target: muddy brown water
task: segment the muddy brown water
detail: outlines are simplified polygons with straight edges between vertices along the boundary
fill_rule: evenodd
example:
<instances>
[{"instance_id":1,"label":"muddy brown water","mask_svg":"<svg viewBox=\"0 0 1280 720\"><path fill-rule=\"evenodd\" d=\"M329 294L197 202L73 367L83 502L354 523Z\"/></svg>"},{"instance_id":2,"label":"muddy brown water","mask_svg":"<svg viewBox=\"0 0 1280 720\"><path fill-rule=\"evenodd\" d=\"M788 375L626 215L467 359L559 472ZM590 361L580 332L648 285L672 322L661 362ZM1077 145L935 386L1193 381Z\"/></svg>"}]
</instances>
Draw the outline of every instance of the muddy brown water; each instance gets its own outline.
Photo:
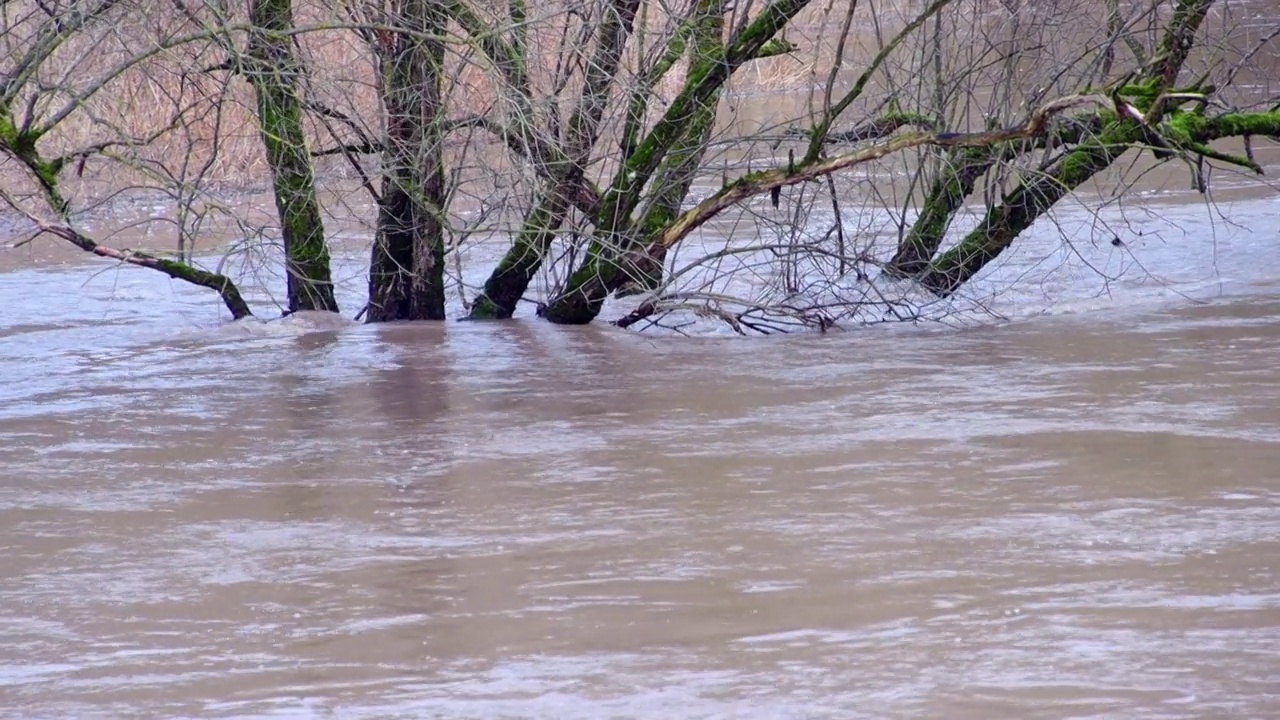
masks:
<instances>
[{"instance_id":1,"label":"muddy brown water","mask_svg":"<svg viewBox=\"0 0 1280 720\"><path fill-rule=\"evenodd\" d=\"M0 718L1086 718L1280 718L1280 210L1272 184L1220 173L1212 203L1187 195L1185 176L1146 176L1127 211L1067 202L972 285L978 306L931 312L947 322L773 339L647 337L604 327L556 328L537 322L366 327L314 318L220 326L217 300L141 270L116 271L45 243L0 255ZM335 256L340 298L349 317L362 302L364 251ZM465 269L477 287L502 246ZM771 125L778 108L760 104L743 122ZM270 315L271 294L245 287L257 310ZM1277 148L1260 145L1257 157L1275 177ZM120 236L116 245L152 248L152 236Z\"/></svg>"},{"instance_id":2,"label":"muddy brown water","mask_svg":"<svg viewBox=\"0 0 1280 720\"><path fill-rule=\"evenodd\" d=\"M62 268L0 274L0 297L10 308L0 325L0 717L25 718L138 717L759 718L1263 718L1280 712L1280 284L1268 279L1276 238L1263 231L1235 292L957 330L925 327L764 340L650 338L604 328L559 329L536 322L328 328L314 321L268 324L252 333L209 326L172 330L194 311L169 289L141 292L151 273L125 273L83 287L87 272Z\"/></svg>"}]
</instances>

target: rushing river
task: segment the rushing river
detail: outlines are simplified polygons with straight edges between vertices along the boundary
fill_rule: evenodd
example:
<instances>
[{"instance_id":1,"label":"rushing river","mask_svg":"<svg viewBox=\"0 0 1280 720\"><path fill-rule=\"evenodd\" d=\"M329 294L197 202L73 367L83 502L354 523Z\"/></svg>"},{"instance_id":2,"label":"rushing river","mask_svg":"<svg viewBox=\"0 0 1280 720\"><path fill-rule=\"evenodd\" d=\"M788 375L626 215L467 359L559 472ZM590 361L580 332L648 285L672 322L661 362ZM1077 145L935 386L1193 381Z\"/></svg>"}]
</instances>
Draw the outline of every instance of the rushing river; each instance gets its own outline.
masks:
<instances>
[{"instance_id":1,"label":"rushing river","mask_svg":"<svg viewBox=\"0 0 1280 720\"><path fill-rule=\"evenodd\" d=\"M536 322L326 328L309 319L216 327L216 303L138 270L92 276L99 268L26 269L0 275L0 693L2 717L888 718L1260 718L1280 715L1280 251L1272 204L1254 202L1241 211L1255 232L1229 237L1191 226L1183 242L1133 248L1153 272L1190 275L1150 296L1126 285L1080 284L1077 312L962 329L903 327L764 340L652 338L605 327L558 328Z\"/></svg>"}]
</instances>

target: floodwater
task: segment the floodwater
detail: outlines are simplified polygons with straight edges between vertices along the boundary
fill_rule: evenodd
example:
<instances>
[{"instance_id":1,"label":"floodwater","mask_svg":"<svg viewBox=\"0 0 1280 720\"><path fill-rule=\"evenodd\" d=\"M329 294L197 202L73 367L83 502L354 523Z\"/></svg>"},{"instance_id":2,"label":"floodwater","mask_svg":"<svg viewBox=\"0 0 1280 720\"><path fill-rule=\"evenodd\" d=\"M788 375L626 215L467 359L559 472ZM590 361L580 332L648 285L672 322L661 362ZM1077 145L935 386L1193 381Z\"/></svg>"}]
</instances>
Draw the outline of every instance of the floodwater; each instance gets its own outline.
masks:
<instances>
[{"instance_id":1,"label":"floodwater","mask_svg":"<svg viewBox=\"0 0 1280 720\"><path fill-rule=\"evenodd\" d=\"M1255 201L1232 212L1252 233L1184 218L1178 237L1072 250L1120 254L1175 282L1144 296L1136 284L1046 280L1004 306L1025 304L1049 287L1077 287L1069 313L964 328L902 327L768 339L655 338L603 327L557 328L535 321L356 327L309 318L216 326L217 302L144 271L60 266L0 273L0 649L0 717L22 718L148 717L747 718L1256 718L1280 716L1280 258L1274 205ZM1032 241L999 272L1021 280L1046 261Z\"/></svg>"}]
</instances>

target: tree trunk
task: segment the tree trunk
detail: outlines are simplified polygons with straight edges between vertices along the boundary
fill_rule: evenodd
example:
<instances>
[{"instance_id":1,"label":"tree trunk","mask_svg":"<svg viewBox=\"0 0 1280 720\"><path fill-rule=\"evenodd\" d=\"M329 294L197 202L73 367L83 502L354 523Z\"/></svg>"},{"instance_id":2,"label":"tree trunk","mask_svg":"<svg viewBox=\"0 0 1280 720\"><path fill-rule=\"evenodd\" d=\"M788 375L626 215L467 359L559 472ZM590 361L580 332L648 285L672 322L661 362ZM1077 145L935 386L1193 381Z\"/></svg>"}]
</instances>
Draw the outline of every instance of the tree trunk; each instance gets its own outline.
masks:
<instances>
[{"instance_id":1,"label":"tree trunk","mask_svg":"<svg viewBox=\"0 0 1280 720\"><path fill-rule=\"evenodd\" d=\"M486 282L483 293L474 300L468 319L506 319L513 315L520 300L530 285L567 214L566 183L553 179L553 185L530 211L512 245Z\"/></svg>"},{"instance_id":2,"label":"tree trunk","mask_svg":"<svg viewBox=\"0 0 1280 720\"><path fill-rule=\"evenodd\" d=\"M721 93L716 91L698 111L690 122L684 140L667 155L657 173L656 192L643 212L638 225L641 241L648 240L676 219L705 156L714 126ZM691 66L708 61L723 50L724 13L727 9L725 0L707 0L694 29ZM660 248L646 257L646 262L625 269L628 278L619 287L619 295L656 290L662 283L667 249Z\"/></svg>"},{"instance_id":3,"label":"tree trunk","mask_svg":"<svg viewBox=\"0 0 1280 720\"><path fill-rule=\"evenodd\" d=\"M580 100L568 127L564 160L551 170L548 190L526 217L523 225L512 246L486 283L483 294L477 298L470 313L471 319L498 319L511 317L519 301L530 285L568 212L571 196L582 182L591 151L599 136L600 124L609 102L619 64L639 6L639 0L616 0L598 31L595 56L586 67L585 80Z\"/></svg>"},{"instance_id":4,"label":"tree trunk","mask_svg":"<svg viewBox=\"0 0 1280 720\"><path fill-rule=\"evenodd\" d=\"M446 200L442 126L443 113L442 84L444 45L439 39L445 32L445 16L439 0L403 0L396 5L399 14L390 18L389 24L406 32L384 33L381 52L383 103L387 115L378 221L370 268L368 322L445 319L444 255L445 251L443 216Z\"/></svg>"},{"instance_id":5,"label":"tree trunk","mask_svg":"<svg viewBox=\"0 0 1280 720\"><path fill-rule=\"evenodd\" d=\"M1077 187L1110 165L1135 144L1152 139L1152 131L1134 119L1121 117L1108 124L1097 139L1081 145L1066 155L1052 168L1034 180L1027 180L989 211L981 224L964 238L956 247L940 256L918 279L938 296L949 296L996 258L1041 215ZM1193 46L1199 28L1214 0L1178 0L1173 15L1142 82L1130 87L1142 87L1148 97L1135 99L1146 118L1143 122L1155 125L1169 114L1163 93L1172 89ZM1189 122L1185 119L1173 118L1184 125ZM1184 116L1182 111L1173 111L1174 116Z\"/></svg>"},{"instance_id":6,"label":"tree trunk","mask_svg":"<svg viewBox=\"0 0 1280 720\"><path fill-rule=\"evenodd\" d=\"M1069 118L1041 137L984 147L954 148L945 158L941 172L931 185L919 216L885 268L886 272L898 277L910 277L925 272L944 240L955 214L973 192L978 181L996 164L1011 161L1024 154L1049 147L1055 148L1082 143L1086 138L1098 136L1106 125L1098 114Z\"/></svg>"},{"instance_id":7,"label":"tree trunk","mask_svg":"<svg viewBox=\"0 0 1280 720\"><path fill-rule=\"evenodd\" d=\"M919 278L921 283L941 297L950 295L1000 254L1041 215L1073 190L1109 166L1142 137L1136 122L1122 119L1113 122L1098 140L1087 143L1067 154L1051 169L1036 179L1025 182L988 211L982 223L967 235L957 246L940 256Z\"/></svg>"},{"instance_id":8,"label":"tree trunk","mask_svg":"<svg viewBox=\"0 0 1280 720\"><path fill-rule=\"evenodd\" d=\"M978 180L995 164L997 151L993 148L960 148L948 154L944 159L938 176L931 185L920 214L884 270L892 275L902 277L914 276L928 269L931 260L943 242L954 215L973 191Z\"/></svg>"},{"instance_id":9,"label":"tree trunk","mask_svg":"<svg viewBox=\"0 0 1280 720\"><path fill-rule=\"evenodd\" d=\"M286 260L288 307L289 311L314 310L337 312L338 306L334 297L329 258L319 206L316 196L313 170L304 132L302 104L297 93L296 80L299 70L289 35L293 28L290 0L254 0L251 5L251 30L248 51L249 60L245 72L256 93L260 130L272 176L275 202L280 220Z\"/></svg>"},{"instance_id":10,"label":"tree trunk","mask_svg":"<svg viewBox=\"0 0 1280 720\"><path fill-rule=\"evenodd\" d=\"M602 203L596 235L581 266L572 274L565 288L554 297L543 312L544 317L557 324L586 324L595 319L608 295L626 280L617 261L633 211L640 201L641 194L666 155L686 135L690 123L742 65L759 56L763 48L792 18L809 4L809 0L777 0L762 9L752 22L742 29L725 49L691 68L683 88L661 118L618 171Z\"/></svg>"}]
</instances>

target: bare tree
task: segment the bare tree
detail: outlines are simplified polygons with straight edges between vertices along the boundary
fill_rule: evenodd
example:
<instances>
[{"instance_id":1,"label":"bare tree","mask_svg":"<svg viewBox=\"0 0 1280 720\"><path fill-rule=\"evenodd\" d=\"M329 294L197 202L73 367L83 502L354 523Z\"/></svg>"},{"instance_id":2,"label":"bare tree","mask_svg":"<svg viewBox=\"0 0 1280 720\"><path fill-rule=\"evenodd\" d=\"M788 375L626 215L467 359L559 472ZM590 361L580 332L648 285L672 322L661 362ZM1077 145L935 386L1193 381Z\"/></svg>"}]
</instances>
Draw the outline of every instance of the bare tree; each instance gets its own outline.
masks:
<instances>
[{"instance_id":1,"label":"bare tree","mask_svg":"<svg viewBox=\"0 0 1280 720\"><path fill-rule=\"evenodd\" d=\"M376 237L370 269L368 318L371 322L399 320L445 319L444 255L445 247L443 225L446 197L443 140L444 113L442 91L445 49L442 40L446 19L444 3L435 0L397 0L385 14L386 30L379 33L378 60L382 70L382 90L386 123Z\"/></svg>"}]
</instances>

